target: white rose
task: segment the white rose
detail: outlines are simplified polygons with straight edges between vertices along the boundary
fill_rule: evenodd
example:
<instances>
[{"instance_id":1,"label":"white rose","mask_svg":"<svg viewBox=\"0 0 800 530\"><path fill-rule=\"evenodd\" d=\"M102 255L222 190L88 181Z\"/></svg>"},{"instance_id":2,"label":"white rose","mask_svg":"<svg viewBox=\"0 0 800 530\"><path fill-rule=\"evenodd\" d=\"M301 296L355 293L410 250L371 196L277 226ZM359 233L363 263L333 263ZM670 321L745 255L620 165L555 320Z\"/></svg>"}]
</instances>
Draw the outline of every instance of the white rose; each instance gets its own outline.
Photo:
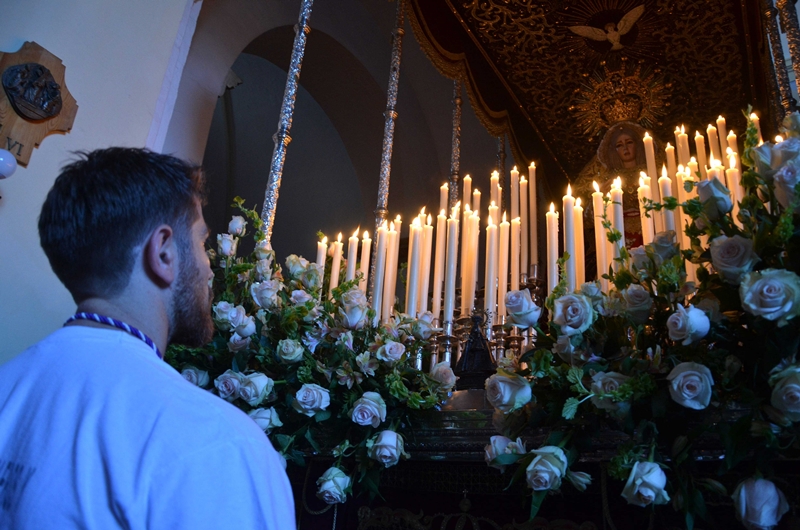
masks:
<instances>
[{"instance_id":1,"label":"white rose","mask_svg":"<svg viewBox=\"0 0 800 530\"><path fill-rule=\"evenodd\" d=\"M292 254L286 258L286 265L289 270L289 273L292 278L298 279L305 270L309 262L305 259L296 255Z\"/></svg>"},{"instance_id":2,"label":"white rose","mask_svg":"<svg viewBox=\"0 0 800 530\"><path fill-rule=\"evenodd\" d=\"M227 319L230 325L230 330L233 331L245 322L247 318L246 312L243 306L239 305L230 310Z\"/></svg>"},{"instance_id":3,"label":"white rose","mask_svg":"<svg viewBox=\"0 0 800 530\"><path fill-rule=\"evenodd\" d=\"M573 363L573 353L575 353L575 349L571 342L570 337L565 335L561 335L553 346L552 351L555 353L564 361L571 364Z\"/></svg>"},{"instance_id":4,"label":"white rose","mask_svg":"<svg viewBox=\"0 0 800 530\"><path fill-rule=\"evenodd\" d=\"M256 262L256 275L260 281L272 279L272 266L273 260L271 254L269 258L261 259Z\"/></svg>"},{"instance_id":5,"label":"white rose","mask_svg":"<svg viewBox=\"0 0 800 530\"><path fill-rule=\"evenodd\" d=\"M239 393L240 397L250 405L254 407L261 403L272 391L274 385L274 381L263 373L256 372L245 376L240 387Z\"/></svg>"},{"instance_id":6,"label":"white rose","mask_svg":"<svg viewBox=\"0 0 800 530\"><path fill-rule=\"evenodd\" d=\"M274 259L274 252L271 247L269 242L265 239L261 239L255 243L254 252L258 260L269 259Z\"/></svg>"},{"instance_id":7,"label":"white rose","mask_svg":"<svg viewBox=\"0 0 800 530\"><path fill-rule=\"evenodd\" d=\"M738 285L743 274L749 273L760 259L754 252L754 243L752 239L747 239L737 235L730 238L722 234L709 242L709 246L713 265L716 271L728 282Z\"/></svg>"},{"instance_id":8,"label":"white rose","mask_svg":"<svg viewBox=\"0 0 800 530\"><path fill-rule=\"evenodd\" d=\"M302 361L304 352L304 346L299 342L292 339L282 339L278 344L277 352L279 357L283 362L288 364L295 363Z\"/></svg>"},{"instance_id":9,"label":"white rose","mask_svg":"<svg viewBox=\"0 0 800 530\"><path fill-rule=\"evenodd\" d=\"M228 232L233 235L240 237L244 235L247 223L245 219L241 216L233 216L228 226Z\"/></svg>"},{"instance_id":10,"label":"white rose","mask_svg":"<svg viewBox=\"0 0 800 530\"><path fill-rule=\"evenodd\" d=\"M365 392L355 403L351 418L353 422L363 426L371 425L376 428L386 419L386 405L382 397L377 392Z\"/></svg>"},{"instance_id":11,"label":"white rose","mask_svg":"<svg viewBox=\"0 0 800 530\"><path fill-rule=\"evenodd\" d=\"M637 324L644 324L648 319L654 304L649 292L642 286L638 284L632 284L621 291L622 296L626 303L626 310L631 320Z\"/></svg>"},{"instance_id":12,"label":"white rose","mask_svg":"<svg viewBox=\"0 0 800 530\"><path fill-rule=\"evenodd\" d=\"M328 504L335 504L345 502L347 497L347 491L350 486L351 480L343 471L336 467L330 467L317 481L319 488L316 496Z\"/></svg>"},{"instance_id":13,"label":"white rose","mask_svg":"<svg viewBox=\"0 0 800 530\"><path fill-rule=\"evenodd\" d=\"M510 291L506 294L505 301L506 309L513 324L518 327L527 328L534 326L539 320L541 313L541 308L536 305L532 300L530 293L526 288L522 290Z\"/></svg>"},{"instance_id":14,"label":"white rose","mask_svg":"<svg viewBox=\"0 0 800 530\"><path fill-rule=\"evenodd\" d=\"M414 337L419 340L428 340L437 328L434 328L433 323L434 317L432 312L429 311L424 313L419 313L418 318L413 321L411 332Z\"/></svg>"},{"instance_id":15,"label":"white rose","mask_svg":"<svg viewBox=\"0 0 800 530\"><path fill-rule=\"evenodd\" d=\"M297 411L307 416L314 416L318 411L325 410L330 404L330 391L316 384L306 383L298 390L292 403L292 407Z\"/></svg>"},{"instance_id":16,"label":"white rose","mask_svg":"<svg viewBox=\"0 0 800 530\"><path fill-rule=\"evenodd\" d=\"M697 190L698 196L703 205L704 211L710 220L714 221L731 211L732 207L730 192L727 187L715 177L709 180L702 180L697 183Z\"/></svg>"},{"instance_id":17,"label":"white rose","mask_svg":"<svg viewBox=\"0 0 800 530\"><path fill-rule=\"evenodd\" d=\"M241 337L238 333L234 332L230 338L227 344L229 351L234 352L240 351L250 346L251 342L250 337Z\"/></svg>"},{"instance_id":18,"label":"white rose","mask_svg":"<svg viewBox=\"0 0 800 530\"><path fill-rule=\"evenodd\" d=\"M237 333L240 337L245 338L249 337L255 333L256 329L255 320L253 316L247 316L235 329L235 333Z\"/></svg>"},{"instance_id":19,"label":"white rose","mask_svg":"<svg viewBox=\"0 0 800 530\"><path fill-rule=\"evenodd\" d=\"M507 466L498 464L491 464L492 460L498 456L506 453L506 448L512 440L504 436L498 435L490 437L490 443L484 447L485 456L485 462L490 466L503 472Z\"/></svg>"},{"instance_id":20,"label":"white rose","mask_svg":"<svg viewBox=\"0 0 800 530\"><path fill-rule=\"evenodd\" d=\"M275 427L279 427L283 425L278 415L277 411L273 408L266 409L262 408L254 409L248 412L248 416L252 418L261 429L268 433Z\"/></svg>"},{"instance_id":21,"label":"white rose","mask_svg":"<svg viewBox=\"0 0 800 530\"><path fill-rule=\"evenodd\" d=\"M788 512L790 507L782 491L776 487L773 482L763 479L749 478L738 485L732 496L737 518L749 530L767 530L775 528L784 514Z\"/></svg>"},{"instance_id":22,"label":"white rose","mask_svg":"<svg viewBox=\"0 0 800 530\"><path fill-rule=\"evenodd\" d=\"M599 409L615 411L619 409L622 403L607 397L598 397L598 395L606 394L615 392L621 384L631 378L622 374L615 372L597 372L592 377L591 392L596 395L591 398L592 404Z\"/></svg>"},{"instance_id":23,"label":"white rose","mask_svg":"<svg viewBox=\"0 0 800 530\"><path fill-rule=\"evenodd\" d=\"M206 386L209 382L209 376L207 371L203 371L193 366L188 365L182 370L181 375L189 382L201 388Z\"/></svg>"},{"instance_id":24,"label":"white rose","mask_svg":"<svg viewBox=\"0 0 800 530\"><path fill-rule=\"evenodd\" d=\"M309 290L319 289L321 287L322 277L323 276L316 264L312 263L307 266L300 276L300 281L304 287Z\"/></svg>"},{"instance_id":25,"label":"white rose","mask_svg":"<svg viewBox=\"0 0 800 530\"><path fill-rule=\"evenodd\" d=\"M234 306L228 302L222 301L213 306L213 318L218 328L225 331L230 331L234 328L231 327L230 318L231 312L234 308Z\"/></svg>"},{"instance_id":26,"label":"white rose","mask_svg":"<svg viewBox=\"0 0 800 530\"><path fill-rule=\"evenodd\" d=\"M628 503L642 507L652 504L666 504L670 499L664 489L666 485L666 475L657 463L651 462L635 462L621 495Z\"/></svg>"},{"instance_id":27,"label":"white rose","mask_svg":"<svg viewBox=\"0 0 800 530\"><path fill-rule=\"evenodd\" d=\"M782 167L795 161L800 155L800 141L795 137L790 137L782 142L775 144L767 142L753 149L753 157L756 163L756 168L759 174L768 180L774 178L776 171Z\"/></svg>"},{"instance_id":28,"label":"white rose","mask_svg":"<svg viewBox=\"0 0 800 530\"><path fill-rule=\"evenodd\" d=\"M368 456L373 459L381 463L387 468L397 464L401 457L406 458L409 456L404 450L404 442L402 436L391 430L386 430L381 432L376 436L367 441Z\"/></svg>"},{"instance_id":29,"label":"white rose","mask_svg":"<svg viewBox=\"0 0 800 530\"><path fill-rule=\"evenodd\" d=\"M290 299L294 305L303 305L310 301L314 301L314 298L310 294L303 290L293 290Z\"/></svg>"},{"instance_id":30,"label":"white rose","mask_svg":"<svg viewBox=\"0 0 800 530\"><path fill-rule=\"evenodd\" d=\"M684 362L674 367L666 379L670 382L669 392L675 402L687 408L698 410L705 409L710 402L714 382L710 370L704 365L692 362Z\"/></svg>"},{"instance_id":31,"label":"white rose","mask_svg":"<svg viewBox=\"0 0 800 530\"><path fill-rule=\"evenodd\" d=\"M532 394L530 385L526 379L518 375L513 375L509 376L497 374L494 374L485 381L486 398L493 407L505 413L507 413L522 407L531 401Z\"/></svg>"},{"instance_id":32,"label":"white rose","mask_svg":"<svg viewBox=\"0 0 800 530\"><path fill-rule=\"evenodd\" d=\"M787 374L775 382L771 397L771 403L773 407L781 411L787 418L793 422L800 422L800 367L795 367L795 370L786 370Z\"/></svg>"},{"instance_id":33,"label":"white rose","mask_svg":"<svg viewBox=\"0 0 800 530\"><path fill-rule=\"evenodd\" d=\"M253 299L259 307L268 309L274 307L278 302L277 293L283 289L283 284L278 280L265 280L267 281L253 283L251 286L250 293Z\"/></svg>"},{"instance_id":34,"label":"white rose","mask_svg":"<svg viewBox=\"0 0 800 530\"><path fill-rule=\"evenodd\" d=\"M679 253L679 249L676 237L676 232L672 230L668 230L655 234L653 241L646 248L651 251L655 259L655 265L658 267Z\"/></svg>"},{"instance_id":35,"label":"white rose","mask_svg":"<svg viewBox=\"0 0 800 530\"><path fill-rule=\"evenodd\" d=\"M634 247L629 250L629 254L631 261L632 265L638 270L643 270L647 269L651 262L649 256L647 255L645 247L643 246Z\"/></svg>"},{"instance_id":36,"label":"white rose","mask_svg":"<svg viewBox=\"0 0 800 530\"><path fill-rule=\"evenodd\" d=\"M385 344L379 347L377 351L376 356L378 359L391 364L399 362L405 352L405 347L402 343L389 340L387 340Z\"/></svg>"},{"instance_id":37,"label":"white rose","mask_svg":"<svg viewBox=\"0 0 800 530\"><path fill-rule=\"evenodd\" d=\"M768 320L777 321L779 326L783 326L800 312L800 278L793 272L782 269L768 269L758 272L747 273L742 279L739 291L743 309L756 316L760 316Z\"/></svg>"},{"instance_id":38,"label":"white rose","mask_svg":"<svg viewBox=\"0 0 800 530\"><path fill-rule=\"evenodd\" d=\"M569 336L582 333L588 329L593 323L595 319L595 314L590 301L587 297L577 294L569 294L556 299L554 303L554 309L553 322L560 327L560 334Z\"/></svg>"},{"instance_id":39,"label":"white rose","mask_svg":"<svg viewBox=\"0 0 800 530\"><path fill-rule=\"evenodd\" d=\"M230 369L215 379L214 384L220 397L230 402L234 401L239 395L240 387L243 381L243 377L240 373L234 372Z\"/></svg>"},{"instance_id":40,"label":"white rose","mask_svg":"<svg viewBox=\"0 0 800 530\"><path fill-rule=\"evenodd\" d=\"M683 346L687 346L705 337L709 331L710 327L710 320L704 311L693 306L684 307L678 304L676 311L667 320L667 326L670 339L677 341L682 341Z\"/></svg>"},{"instance_id":41,"label":"white rose","mask_svg":"<svg viewBox=\"0 0 800 530\"><path fill-rule=\"evenodd\" d=\"M368 301L363 291L355 287L342 295L342 305L339 310L343 326L349 329L361 329L366 322L366 316L369 305Z\"/></svg>"},{"instance_id":42,"label":"white rose","mask_svg":"<svg viewBox=\"0 0 800 530\"><path fill-rule=\"evenodd\" d=\"M529 487L535 491L556 490L560 488L562 478L566 474L568 463L566 456L561 448L554 446L545 446L538 449L532 450L531 453L537 455L526 468L526 479Z\"/></svg>"},{"instance_id":43,"label":"white rose","mask_svg":"<svg viewBox=\"0 0 800 530\"><path fill-rule=\"evenodd\" d=\"M599 312L602 312L604 303L604 299L605 297L599 285L595 282L587 282L582 284L579 290L580 294L581 294L589 299L594 309Z\"/></svg>"},{"instance_id":44,"label":"white rose","mask_svg":"<svg viewBox=\"0 0 800 530\"><path fill-rule=\"evenodd\" d=\"M431 370L430 374L433 379L440 383L443 390L450 390L455 386L457 379L451 367L449 361L444 361L436 364Z\"/></svg>"},{"instance_id":45,"label":"white rose","mask_svg":"<svg viewBox=\"0 0 800 530\"><path fill-rule=\"evenodd\" d=\"M223 256L230 257L235 255L237 250L238 243L238 239L230 234L217 234L218 254Z\"/></svg>"},{"instance_id":46,"label":"white rose","mask_svg":"<svg viewBox=\"0 0 800 530\"><path fill-rule=\"evenodd\" d=\"M773 181L775 188L775 195L780 204L788 210L795 198L795 187L800 181L800 160L794 159L787 163L774 174Z\"/></svg>"}]
</instances>

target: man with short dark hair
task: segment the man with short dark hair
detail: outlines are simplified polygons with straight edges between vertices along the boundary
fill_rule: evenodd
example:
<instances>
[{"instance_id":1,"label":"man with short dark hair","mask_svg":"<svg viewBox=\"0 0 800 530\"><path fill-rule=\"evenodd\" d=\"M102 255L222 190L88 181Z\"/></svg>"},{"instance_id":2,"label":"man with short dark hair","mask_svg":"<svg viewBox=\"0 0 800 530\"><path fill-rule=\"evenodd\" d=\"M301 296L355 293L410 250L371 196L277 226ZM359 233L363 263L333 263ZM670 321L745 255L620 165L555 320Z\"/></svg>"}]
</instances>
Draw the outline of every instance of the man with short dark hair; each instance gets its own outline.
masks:
<instances>
[{"instance_id":1,"label":"man with short dark hair","mask_svg":"<svg viewBox=\"0 0 800 530\"><path fill-rule=\"evenodd\" d=\"M295 527L293 499L281 459L257 425L236 407L189 383L160 358L170 342L199 346L210 340L213 329L209 283L212 276L204 246L208 231L201 212L204 180L202 171L175 158L141 149L113 148L81 154L81 158L65 167L45 200L39 220L40 241L53 269L79 306L66 325L0 368L0 528L155 528L260 528L290 530Z\"/></svg>"}]
</instances>

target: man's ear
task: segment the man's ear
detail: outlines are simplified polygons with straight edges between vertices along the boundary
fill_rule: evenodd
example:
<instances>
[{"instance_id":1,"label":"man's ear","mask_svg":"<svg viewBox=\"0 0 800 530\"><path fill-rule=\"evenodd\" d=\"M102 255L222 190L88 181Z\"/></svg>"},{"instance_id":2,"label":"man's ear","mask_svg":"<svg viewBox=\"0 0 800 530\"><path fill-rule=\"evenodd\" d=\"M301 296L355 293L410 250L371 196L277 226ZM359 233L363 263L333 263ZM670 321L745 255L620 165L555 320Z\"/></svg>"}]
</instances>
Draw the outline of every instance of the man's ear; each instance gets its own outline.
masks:
<instances>
[{"instance_id":1,"label":"man's ear","mask_svg":"<svg viewBox=\"0 0 800 530\"><path fill-rule=\"evenodd\" d=\"M148 275L160 288L168 287L176 280L178 273L178 251L176 238L172 228L168 225L159 225L151 234L145 243L143 254L144 265Z\"/></svg>"}]
</instances>

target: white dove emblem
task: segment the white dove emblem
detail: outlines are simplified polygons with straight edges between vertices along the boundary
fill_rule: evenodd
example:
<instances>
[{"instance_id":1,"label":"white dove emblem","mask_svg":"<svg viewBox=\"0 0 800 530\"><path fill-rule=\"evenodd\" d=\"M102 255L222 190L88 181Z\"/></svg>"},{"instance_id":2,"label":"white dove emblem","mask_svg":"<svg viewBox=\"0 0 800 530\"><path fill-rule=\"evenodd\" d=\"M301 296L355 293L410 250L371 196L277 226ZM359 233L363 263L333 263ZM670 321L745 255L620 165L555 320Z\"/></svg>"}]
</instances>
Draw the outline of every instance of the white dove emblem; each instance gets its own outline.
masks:
<instances>
[{"instance_id":1,"label":"white dove emblem","mask_svg":"<svg viewBox=\"0 0 800 530\"><path fill-rule=\"evenodd\" d=\"M644 12L644 5L640 5L625 14L617 24L610 22L605 25L605 30L590 26L574 26L568 27L572 32L586 38L601 42L606 40L612 44L611 50L620 50L625 46L620 43L620 38L628 33Z\"/></svg>"}]
</instances>

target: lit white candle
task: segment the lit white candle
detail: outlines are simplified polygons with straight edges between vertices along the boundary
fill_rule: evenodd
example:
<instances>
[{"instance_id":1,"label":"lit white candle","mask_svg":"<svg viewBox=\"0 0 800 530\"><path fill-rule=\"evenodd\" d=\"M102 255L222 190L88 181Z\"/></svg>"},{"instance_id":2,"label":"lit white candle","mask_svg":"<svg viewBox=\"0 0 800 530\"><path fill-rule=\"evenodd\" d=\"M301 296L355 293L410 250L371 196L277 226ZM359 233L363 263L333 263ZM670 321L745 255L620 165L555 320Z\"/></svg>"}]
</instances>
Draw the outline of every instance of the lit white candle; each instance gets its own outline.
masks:
<instances>
[{"instance_id":1,"label":"lit white candle","mask_svg":"<svg viewBox=\"0 0 800 530\"><path fill-rule=\"evenodd\" d=\"M453 322L455 302L455 294L456 272L458 257L459 215L459 210L461 203L459 202L452 210L450 218L447 221L447 238L445 286L444 303L443 322Z\"/></svg>"},{"instance_id":2,"label":"lit white candle","mask_svg":"<svg viewBox=\"0 0 800 530\"><path fill-rule=\"evenodd\" d=\"M317 249L316 264L320 273L320 278L324 277L325 266L327 253L327 237L323 237L322 240L317 243Z\"/></svg>"},{"instance_id":3,"label":"lit white candle","mask_svg":"<svg viewBox=\"0 0 800 530\"><path fill-rule=\"evenodd\" d=\"M548 296L558 284L558 239L559 213L555 211L553 202L550 206L550 211L546 213L547 243L547 292Z\"/></svg>"},{"instance_id":4,"label":"lit white candle","mask_svg":"<svg viewBox=\"0 0 800 530\"><path fill-rule=\"evenodd\" d=\"M738 146L738 141L737 136L732 129L727 136L727 142L728 148L732 149L733 152L738 153L740 152Z\"/></svg>"},{"instance_id":5,"label":"lit white candle","mask_svg":"<svg viewBox=\"0 0 800 530\"><path fill-rule=\"evenodd\" d=\"M705 137L698 131L696 131L695 140L697 156L697 164L700 170L702 179L707 179L706 167L707 161L706 154L705 141ZM682 165L688 165L687 163Z\"/></svg>"},{"instance_id":6,"label":"lit white candle","mask_svg":"<svg viewBox=\"0 0 800 530\"><path fill-rule=\"evenodd\" d=\"M717 128L717 132L719 136L720 149L720 153L722 154L726 153L728 146L727 141L727 137L726 122L725 118L720 115L716 121Z\"/></svg>"},{"instance_id":7,"label":"lit white candle","mask_svg":"<svg viewBox=\"0 0 800 530\"><path fill-rule=\"evenodd\" d=\"M408 267L409 272L408 277L407 292L405 312L412 317L416 317L419 288L418 284L419 282L422 252L422 228L419 222L419 218L415 218L410 225L410 235L409 242L411 249L411 254Z\"/></svg>"},{"instance_id":8,"label":"lit white candle","mask_svg":"<svg viewBox=\"0 0 800 530\"><path fill-rule=\"evenodd\" d=\"M758 140L758 145L764 144L763 143L763 139L760 126L760 122L759 118L755 113L751 113L750 118L757 130Z\"/></svg>"},{"instance_id":9,"label":"lit white candle","mask_svg":"<svg viewBox=\"0 0 800 530\"><path fill-rule=\"evenodd\" d=\"M489 216L486 232L486 247L487 251L486 268L486 277L484 303L484 308L490 316L496 314L497 285L498 245L498 238L497 227L493 222L492 218Z\"/></svg>"},{"instance_id":10,"label":"lit white candle","mask_svg":"<svg viewBox=\"0 0 800 530\"><path fill-rule=\"evenodd\" d=\"M488 209L489 215L489 216L492 220L492 221L495 225L498 219L498 212L499 208L496 202L492 201Z\"/></svg>"},{"instance_id":11,"label":"lit white candle","mask_svg":"<svg viewBox=\"0 0 800 530\"><path fill-rule=\"evenodd\" d=\"M643 141L646 159L648 176L652 178L657 178L657 168L655 158L655 153L654 149L653 138L646 131L643 138Z\"/></svg>"},{"instance_id":12,"label":"lit white candle","mask_svg":"<svg viewBox=\"0 0 800 530\"><path fill-rule=\"evenodd\" d=\"M530 265L537 265L539 260L538 251L538 237L537 228L538 218L536 180L536 166L534 162L530 162L528 182L529 201L528 223L528 230L530 242L529 251L530 249ZM522 272L531 273L529 269L522 269Z\"/></svg>"},{"instance_id":13,"label":"lit white candle","mask_svg":"<svg viewBox=\"0 0 800 530\"><path fill-rule=\"evenodd\" d=\"M666 163L669 176L674 180L677 172L677 164L675 156L675 148L668 142L665 151Z\"/></svg>"},{"instance_id":14,"label":"lit white candle","mask_svg":"<svg viewBox=\"0 0 800 530\"><path fill-rule=\"evenodd\" d=\"M688 136L685 132L685 128L682 124L677 135L677 140L676 147L678 155L678 163L686 165L690 157L690 152L689 145Z\"/></svg>"},{"instance_id":15,"label":"lit white candle","mask_svg":"<svg viewBox=\"0 0 800 530\"><path fill-rule=\"evenodd\" d=\"M490 179L490 202L494 202L496 204L500 204L499 185L499 174L496 170L492 172ZM475 211L479 211L478 209L474 209Z\"/></svg>"},{"instance_id":16,"label":"lit white candle","mask_svg":"<svg viewBox=\"0 0 800 530\"><path fill-rule=\"evenodd\" d=\"M461 257L460 274L461 272L461 315L468 315L469 308L467 307L468 299L466 294L472 267L473 261L470 251L471 242L470 233L470 224L469 220L471 216L471 210L469 204L466 204L463 213L462 225Z\"/></svg>"},{"instance_id":17,"label":"lit white candle","mask_svg":"<svg viewBox=\"0 0 800 530\"><path fill-rule=\"evenodd\" d=\"M389 286L391 290L390 303L390 307L393 308L397 298L396 294L399 259L399 249L402 231L402 220L400 215L397 215L394 222L396 234L394 240L392 270L391 268L392 280ZM393 311L390 310L388 317L392 316Z\"/></svg>"},{"instance_id":18,"label":"lit white candle","mask_svg":"<svg viewBox=\"0 0 800 530\"><path fill-rule=\"evenodd\" d=\"M480 220L479 212L473 211L469 218L470 228L470 235L469 252L472 262L470 268L470 273L469 284L467 290L467 294L468 302L467 306L470 311L475 307L475 293L477 286L478 260L479 256Z\"/></svg>"},{"instance_id":19,"label":"lit white candle","mask_svg":"<svg viewBox=\"0 0 800 530\"><path fill-rule=\"evenodd\" d=\"M595 241L597 269L597 278L601 280L605 290L607 290L606 280L601 279L602 275L608 273L607 245L607 241L605 229L602 224L605 211L605 206L602 193L597 182L593 182L594 191L592 195Z\"/></svg>"},{"instance_id":20,"label":"lit white candle","mask_svg":"<svg viewBox=\"0 0 800 530\"><path fill-rule=\"evenodd\" d=\"M518 247L519 255L518 272L516 280L518 283L520 279L519 275L521 271L528 274L528 230L529 226L528 205L528 182L523 175L520 180L520 238ZM512 253L514 248L512 243ZM512 271L513 269L513 261L512 263Z\"/></svg>"},{"instance_id":21,"label":"lit white candle","mask_svg":"<svg viewBox=\"0 0 800 530\"><path fill-rule=\"evenodd\" d=\"M359 240L358 235L359 227L348 240L348 250L346 274L345 280L348 281L353 280L355 277L357 257Z\"/></svg>"},{"instance_id":22,"label":"lit white candle","mask_svg":"<svg viewBox=\"0 0 800 530\"><path fill-rule=\"evenodd\" d=\"M719 139L717 135L717 129L713 125L709 124L706 131L708 138L709 146L712 157L717 160L721 160L721 154L719 146Z\"/></svg>"},{"instance_id":23,"label":"lit white candle","mask_svg":"<svg viewBox=\"0 0 800 530\"><path fill-rule=\"evenodd\" d=\"M509 244L510 232L510 224L506 219L506 213L504 211L500 225L499 236L499 248L498 283L497 308L498 316L505 316L506 312L505 307L505 296L508 289Z\"/></svg>"},{"instance_id":24,"label":"lit white candle","mask_svg":"<svg viewBox=\"0 0 800 530\"><path fill-rule=\"evenodd\" d=\"M510 188L510 197L511 205L510 210L512 219L520 216L519 202L520 192L519 184L520 176L516 166L514 166L510 174L511 185Z\"/></svg>"},{"instance_id":25,"label":"lit white candle","mask_svg":"<svg viewBox=\"0 0 800 530\"><path fill-rule=\"evenodd\" d=\"M332 292L338 285L341 259L343 246L341 232L338 235L337 241L333 242L333 255L329 287L329 292Z\"/></svg>"},{"instance_id":26,"label":"lit white candle","mask_svg":"<svg viewBox=\"0 0 800 530\"><path fill-rule=\"evenodd\" d=\"M472 193L472 178L468 173L463 179L462 203L468 206ZM445 211L448 212L447 208Z\"/></svg>"},{"instance_id":27,"label":"lit white candle","mask_svg":"<svg viewBox=\"0 0 800 530\"><path fill-rule=\"evenodd\" d=\"M378 229L377 234L377 240L373 289L372 298L372 308L376 314L376 320L380 321L381 317L383 294L383 287L386 267L387 231L386 221L384 221Z\"/></svg>"},{"instance_id":28,"label":"lit white candle","mask_svg":"<svg viewBox=\"0 0 800 530\"><path fill-rule=\"evenodd\" d=\"M571 187L569 184L565 195L562 199L563 222L564 232L564 253L570 255L566 262L567 288L569 293L575 292L576 286L576 264L575 241L575 225L574 212L575 200L571 193Z\"/></svg>"},{"instance_id":29,"label":"lit white candle","mask_svg":"<svg viewBox=\"0 0 800 530\"><path fill-rule=\"evenodd\" d=\"M682 191L683 190L683 202L690 200L697 197L696 189L694 185L696 181L696 177L688 172L685 173L681 172L681 176L683 181ZM685 266L687 274L686 281L696 282L696 265L689 261L685 261ZM685 233L682 235L686 248L689 248L691 244L690 238ZM686 184L691 182L692 186L689 191L686 191Z\"/></svg>"},{"instance_id":30,"label":"lit white candle","mask_svg":"<svg viewBox=\"0 0 800 530\"><path fill-rule=\"evenodd\" d=\"M741 222L738 218L740 208L739 203L743 197L743 191L740 180L740 172L737 165L737 160L734 155L730 155L728 159L729 161L729 169L725 170L727 186L731 193L731 197L733 205L732 214L734 222L741 228L743 226Z\"/></svg>"},{"instance_id":31,"label":"lit white candle","mask_svg":"<svg viewBox=\"0 0 800 530\"><path fill-rule=\"evenodd\" d=\"M446 249L447 225L447 217L445 214L446 210L442 209L437 217L435 252L434 259L434 272L432 290L432 312L435 319L439 319L442 305L442 289L444 274L445 261L444 256Z\"/></svg>"},{"instance_id":32,"label":"lit white candle","mask_svg":"<svg viewBox=\"0 0 800 530\"><path fill-rule=\"evenodd\" d=\"M444 183L440 188L440 197L439 210L446 209L448 205L449 195L449 183Z\"/></svg>"},{"instance_id":33,"label":"lit white candle","mask_svg":"<svg viewBox=\"0 0 800 530\"><path fill-rule=\"evenodd\" d=\"M695 157L691 157L686 167L688 171L689 176L691 176L693 180L698 180L698 163ZM702 177L702 171L701 173L701 179ZM703 169L705 170L705 165Z\"/></svg>"},{"instance_id":34,"label":"lit white candle","mask_svg":"<svg viewBox=\"0 0 800 530\"><path fill-rule=\"evenodd\" d=\"M718 161L712 157L709 162L709 166L706 169L707 179L711 180L716 177L719 180L721 166L720 166Z\"/></svg>"},{"instance_id":35,"label":"lit white candle","mask_svg":"<svg viewBox=\"0 0 800 530\"><path fill-rule=\"evenodd\" d=\"M616 261L620 256L620 251L625 245L625 232L623 206L623 194L621 178L617 177L614 181L611 189L612 213L611 220L613 229L617 230L620 234L621 238L617 243L613 245L614 270L618 271L620 267L619 261Z\"/></svg>"},{"instance_id":36,"label":"lit white candle","mask_svg":"<svg viewBox=\"0 0 800 530\"><path fill-rule=\"evenodd\" d=\"M783 142L783 137L780 135L776 135L775 138L775 144L778 144Z\"/></svg>"},{"instance_id":37,"label":"lit white candle","mask_svg":"<svg viewBox=\"0 0 800 530\"><path fill-rule=\"evenodd\" d=\"M585 263L584 240L583 217L583 209L580 198L576 198L574 210L575 247L576 279L576 286L579 287L585 282Z\"/></svg>"},{"instance_id":38,"label":"lit white candle","mask_svg":"<svg viewBox=\"0 0 800 530\"><path fill-rule=\"evenodd\" d=\"M729 190L734 194L738 201L743 200L745 193L743 186L741 184L741 174L740 170L741 164L740 159L737 152L733 151L731 147L727 148L726 156L729 167L737 169L738 176L736 189Z\"/></svg>"},{"instance_id":39,"label":"lit white candle","mask_svg":"<svg viewBox=\"0 0 800 530\"><path fill-rule=\"evenodd\" d=\"M685 213L679 206L678 211L680 215L677 221L678 225L678 242L682 249L690 249L691 245L691 240L685 233L685 225L689 222L689 218ZM679 170L677 175L679 184L675 188L676 193L679 203L684 203L688 200L689 196L685 189L686 174L684 166L679 166Z\"/></svg>"},{"instance_id":40,"label":"lit white candle","mask_svg":"<svg viewBox=\"0 0 800 530\"><path fill-rule=\"evenodd\" d=\"M428 311L428 292L430 281L430 273L432 253L433 233L432 219L431 215L427 215L425 224L422 228L422 248L421 275L419 283L419 288L417 310L418 313L424 313Z\"/></svg>"},{"instance_id":41,"label":"lit white candle","mask_svg":"<svg viewBox=\"0 0 800 530\"><path fill-rule=\"evenodd\" d=\"M476 188L472 193L472 203L471 210L477 212L481 211L480 210L481 196L481 192ZM465 202L465 208L469 206L469 204Z\"/></svg>"},{"instance_id":42,"label":"lit white candle","mask_svg":"<svg viewBox=\"0 0 800 530\"><path fill-rule=\"evenodd\" d=\"M366 293L367 289L371 255L371 245L372 241L369 237L368 231L364 231L362 240L361 253L360 271L362 275L361 279L359 282L359 289Z\"/></svg>"},{"instance_id":43,"label":"lit white candle","mask_svg":"<svg viewBox=\"0 0 800 530\"><path fill-rule=\"evenodd\" d=\"M665 167L662 176L658 178L658 183L663 200L672 197L671 181L667 174ZM662 212L664 217L665 229L667 231L675 231L676 229L675 218L673 214L674 212L663 208Z\"/></svg>"},{"instance_id":44,"label":"lit white candle","mask_svg":"<svg viewBox=\"0 0 800 530\"><path fill-rule=\"evenodd\" d=\"M650 186L645 182L644 178L640 176L639 183L639 187L637 191L638 195L640 213L642 228L643 244L647 245L653 242L654 236L654 228L653 215L657 212L651 211L650 213L650 217L647 216L645 205L645 199L650 199Z\"/></svg>"},{"instance_id":45,"label":"lit white candle","mask_svg":"<svg viewBox=\"0 0 800 530\"><path fill-rule=\"evenodd\" d=\"M511 219L511 262L510 260L511 277L510 282L511 290L519 290L520 274L520 248L521 236L520 234L521 222L520 218ZM500 301L504 304L504 298Z\"/></svg>"},{"instance_id":46,"label":"lit white candle","mask_svg":"<svg viewBox=\"0 0 800 530\"><path fill-rule=\"evenodd\" d=\"M396 281L397 255L395 251L397 238L398 233L394 222L390 222L387 234L387 250L386 267L381 314L381 320L385 322L392 317L394 302L394 284Z\"/></svg>"}]
</instances>

